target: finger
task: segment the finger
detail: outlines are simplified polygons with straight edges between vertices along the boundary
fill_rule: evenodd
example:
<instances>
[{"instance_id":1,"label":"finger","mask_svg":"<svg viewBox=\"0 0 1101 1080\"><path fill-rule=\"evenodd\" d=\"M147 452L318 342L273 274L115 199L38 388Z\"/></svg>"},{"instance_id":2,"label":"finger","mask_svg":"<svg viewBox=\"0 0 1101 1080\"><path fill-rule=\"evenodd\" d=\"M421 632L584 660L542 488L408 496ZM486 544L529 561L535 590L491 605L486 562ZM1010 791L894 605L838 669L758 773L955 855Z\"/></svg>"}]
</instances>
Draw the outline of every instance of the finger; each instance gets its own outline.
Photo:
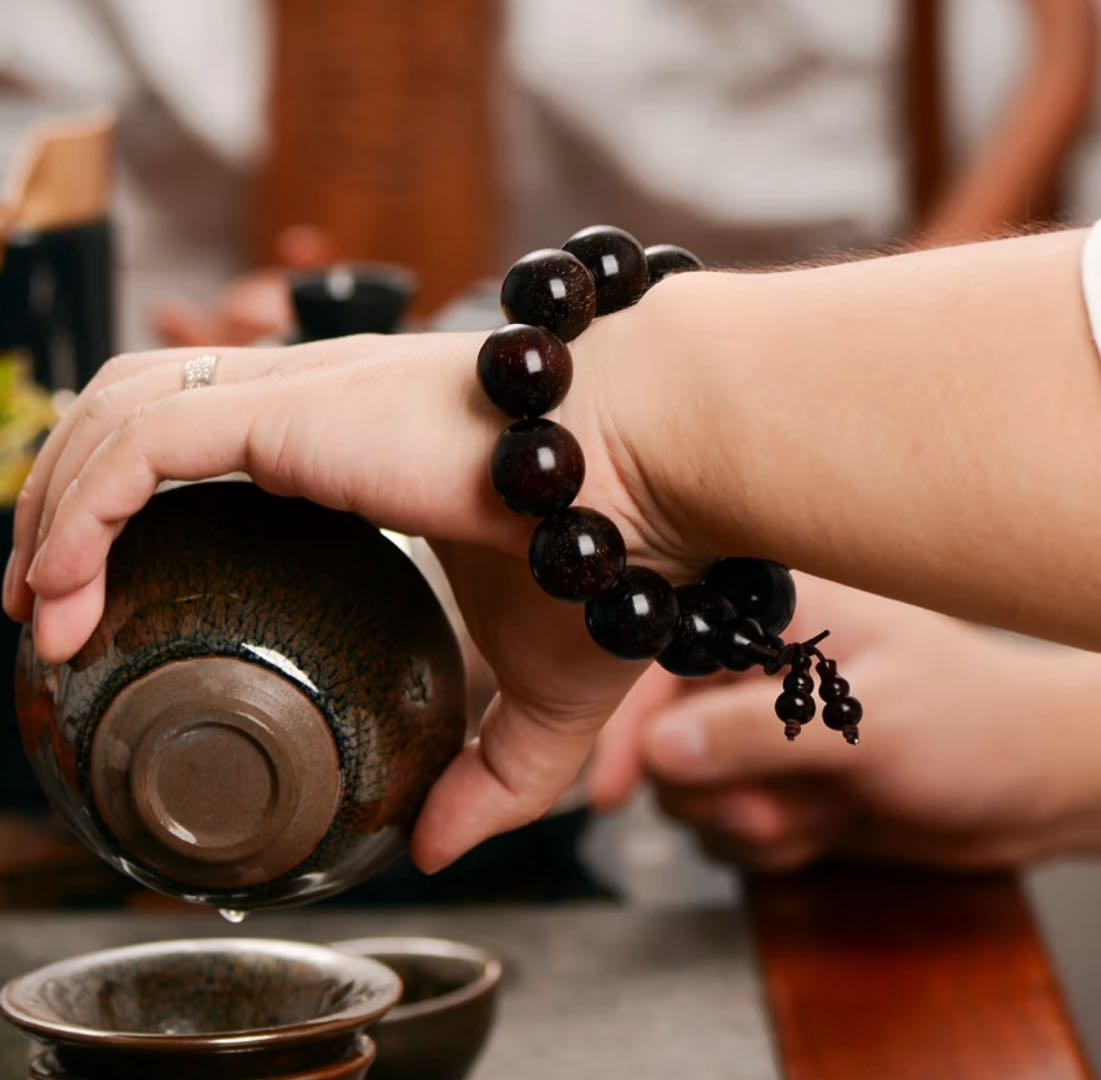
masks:
<instances>
[{"instance_id":1,"label":"finger","mask_svg":"<svg viewBox=\"0 0 1101 1080\"><path fill-rule=\"evenodd\" d=\"M531 524L506 510L493 494L484 465L497 432L497 419L468 393L469 355L467 336L433 338L434 351L419 364L397 350L386 363L352 362L303 375L284 376L281 370L254 382L205 388L171 396L142 407L100 445L58 503L54 520L27 575L38 597L53 600L88 585L103 568L111 541L125 521L142 507L162 480L198 480L236 471L246 471L261 487L279 494L304 496L323 505L364 515L381 526L513 552L526 551ZM410 393L416 395L420 426L407 423Z\"/></svg>"},{"instance_id":2,"label":"finger","mask_svg":"<svg viewBox=\"0 0 1101 1080\"><path fill-rule=\"evenodd\" d=\"M592 748L597 732L615 705L566 720L540 715L510 696L498 694L488 710L478 739L467 746L434 786L415 826L410 851L417 866L428 874L440 870L488 838L534 821L550 810L561 793L574 781Z\"/></svg>"},{"instance_id":3,"label":"finger","mask_svg":"<svg viewBox=\"0 0 1101 1080\"><path fill-rule=\"evenodd\" d=\"M667 814L695 828L725 833L732 839L749 846L766 847L788 843L803 836L838 837L842 824L851 817L850 801L835 786L817 781L800 780L771 785L733 786L702 790L658 788L658 803Z\"/></svg>"},{"instance_id":4,"label":"finger","mask_svg":"<svg viewBox=\"0 0 1101 1080\"><path fill-rule=\"evenodd\" d=\"M217 322L212 316L181 304L165 304L154 318L154 327L159 337L171 347L210 347L217 339Z\"/></svg>"},{"instance_id":5,"label":"finger","mask_svg":"<svg viewBox=\"0 0 1101 1080\"><path fill-rule=\"evenodd\" d=\"M748 679L691 695L674 703L645 727L642 739L643 760L648 771L661 780L678 785L714 784L721 782L751 782L789 774L843 773L857 762L852 749L834 732L825 730L818 719L808 724L795 742L787 742L773 707L780 688L775 680L760 678Z\"/></svg>"},{"instance_id":6,"label":"finger","mask_svg":"<svg viewBox=\"0 0 1101 1080\"><path fill-rule=\"evenodd\" d=\"M54 603L82 590L103 573L109 547L126 521L147 502L163 479L197 480L245 469L248 462L248 413L234 395L235 388L212 389L177 395L145 407L139 417L102 443L80 477L68 487L58 504L54 520L28 572L28 581L37 596L39 615L36 643L41 653L66 660L64 647L87 640L102 613L89 605L62 606ZM196 439L195 407L190 400L208 397L207 408L201 411L208 425L206 438ZM60 624L60 612L71 618L62 636L53 636ZM155 444L160 452L152 451L154 426L166 440Z\"/></svg>"},{"instance_id":7,"label":"finger","mask_svg":"<svg viewBox=\"0 0 1101 1080\"><path fill-rule=\"evenodd\" d=\"M41 503L38 532L43 535L50 530L58 501L101 443L143 404L154 402L183 391L184 364L193 357L189 354L184 357L174 357L166 362L154 362L133 375L81 399L74 407L77 411L74 424L50 474ZM276 353L270 350L244 350L220 354L215 376L219 385L233 384L257 378L270 372L277 364Z\"/></svg>"},{"instance_id":8,"label":"finger","mask_svg":"<svg viewBox=\"0 0 1101 1080\"><path fill-rule=\"evenodd\" d=\"M39 653L47 663L63 663L81 648L88 636L84 628L97 626L104 608L106 588L106 575L105 570L86 586L67 596L56 600L39 602L34 609L34 631Z\"/></svg>"},{"instance_id":9,"label":"finger","mask_svg":"<svg viewBox=\"0 0 1101 1080\"><path fill-rule=\"evenodd\" d=\"M668 813L693 827L702 846L711 856L752 870L775 872L801 867L833 850L853 818L851 803L830 784L801 780L778 785L719 789L707 792L659 791L659 802Z\"/></svg>"},{"instance_id":10,"label":"finger","mask_svg":"<svg viewBox=\"0 0 1101 1080\"><path fill-rule=\"evenodd\" d=\"M39 452L17 503L13 531L13 547L10 559L9 587L4 596L4 609L14 620L26 622L32 617L34 596L25 579L37 546L49 481L75 430L86 421L88 403L99 400L98 395L142 373L155 369L177 372L176 389L182 388L183 364L201 354L201 350L187 349L146 353L124 354L111 359L97 373L76 403L65 412ZM97 408L104 411L102 401Z\"/></svg>"},{"instance_id":11,"label":"finger","mask_svg":"<svg viewBox=\"0 0 1101 1080\"><path fill-rule=\"evenodd\" d=\"M641 729L654 713L670 702L680 692L679 681L654 664L632 689L600 734L587 770L586 784L591 804L598 810L612 810L624 803L640 781L642 770L640 739Z\"/></svg>"},{"instance_id":12,"label":"finger","mask_svg":"<svg viewBox=\"0 0 1101 1080\"><path fill-rule=\"evenodd\" d=\"M697 840L701 849L712 859L737 867L746 873L775 874L788 873L805 867L826 856L831 849L828 839L815 836L800 837L790 841L765 847L744 843L722 832L704 831L697 833Z\"/></svg>"}]
</instances>

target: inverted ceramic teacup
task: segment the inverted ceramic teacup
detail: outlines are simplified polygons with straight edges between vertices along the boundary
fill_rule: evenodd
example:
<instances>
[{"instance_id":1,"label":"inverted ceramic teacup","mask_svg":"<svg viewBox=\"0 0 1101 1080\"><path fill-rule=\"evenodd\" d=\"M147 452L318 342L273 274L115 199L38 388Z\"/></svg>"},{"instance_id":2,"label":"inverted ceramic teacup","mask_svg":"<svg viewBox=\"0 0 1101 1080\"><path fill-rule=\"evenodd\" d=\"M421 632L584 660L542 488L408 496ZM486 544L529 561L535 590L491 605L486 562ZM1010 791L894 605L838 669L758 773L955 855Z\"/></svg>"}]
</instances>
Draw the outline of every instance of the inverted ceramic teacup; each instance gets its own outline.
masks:
<instances>
[{"instance_id":1,"label":"inverted ceramic teacup","mask_svg":"<svg viewBox=\"0 0 1101 1080\"><path fill-rule=\"evenodd\" d=\"M215 939L157 943L99 952L52 964L12 981L0 991L0 1014L46 1046L30 1075L69 1080L192 1080L361 1080L374 1058L374 1049L363 1032L399 1000L402 985L393 971L377 962L319 946L260 939Z\"/></svg>"},{"instance_id":2,"label":"inverted ceramic teacup","mask_svg":"<svg viewBox=\"0 0 1101 1080\"><path fill-rule=\"evenodd\" d=\"M503 971L500 961L485 950L460 942L427 937L373 937L335 943L332 947L355 957L376 959L397 973L404 987L400 1002L381 1019L371 1033L380 1051L370 1080L463 1080L483 1050L495 1017L497 991Z\"/></svg>"},{"instance_id":3,"label":"inverted ceramic teacup","mask_svg":"<svg viewBox=\"0 0 1101 1080\"><path fill-rule=\"evenodd\" d=\"M400 853L431 785L462 747L466 723L462 657L453 630L436 596L410 558L359 516L267 493L249 483L218 481L162 492L128 523L109 555L104 616L91 639L66 665L46 664L25 629L17 670L16 699L23 741L41 786L57 811L90 848L133 879L171 895L227 910L302 904L338 892L382 870Z\"/></svg>"}]
</instances>

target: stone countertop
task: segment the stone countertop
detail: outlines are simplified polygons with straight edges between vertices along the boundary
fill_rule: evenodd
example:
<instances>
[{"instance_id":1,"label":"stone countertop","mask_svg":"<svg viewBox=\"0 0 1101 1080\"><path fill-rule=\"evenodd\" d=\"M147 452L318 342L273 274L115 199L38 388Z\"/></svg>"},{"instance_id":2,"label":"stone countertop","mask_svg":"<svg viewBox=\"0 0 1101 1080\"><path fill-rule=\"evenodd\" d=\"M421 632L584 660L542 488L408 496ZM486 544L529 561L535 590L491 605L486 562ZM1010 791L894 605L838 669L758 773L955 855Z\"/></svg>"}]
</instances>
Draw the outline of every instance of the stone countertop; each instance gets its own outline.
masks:
<instances>
[{"instance_id":1,"label":"stone countertop","mask_svg":"<svg viewBox=\"0 0 1101 1080\"><path fill-rule=\"evenodd\" d=\"M0 917L0 979L4 980L48 961L132 942L183 937L252 935L322 941L374 935L417 934L451 937L479 944L497 953L506 965L498 1018L489 1046L470 1080L664 1080L675 1075L698 1080L769 1080L778 1074L745 915L738 906L662 909L599 904L529 907L510 905L469 909L326 909L257 916L238 928L209 914L166 916L127 913ZM0 1021L0 1080L23 1080L28 1045L18 1033Z\"/></svg>"}]
</instances>

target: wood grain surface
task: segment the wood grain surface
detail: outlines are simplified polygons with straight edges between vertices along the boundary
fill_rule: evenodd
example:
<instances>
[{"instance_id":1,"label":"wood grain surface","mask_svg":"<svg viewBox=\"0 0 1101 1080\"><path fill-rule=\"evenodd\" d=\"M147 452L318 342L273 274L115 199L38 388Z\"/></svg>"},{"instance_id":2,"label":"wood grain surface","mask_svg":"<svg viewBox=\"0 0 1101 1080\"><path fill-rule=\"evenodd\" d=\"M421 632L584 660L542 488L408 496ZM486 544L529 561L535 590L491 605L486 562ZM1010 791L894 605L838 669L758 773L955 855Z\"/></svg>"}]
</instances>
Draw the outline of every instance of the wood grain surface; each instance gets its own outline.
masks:
<instances>
[{"instance_id":1,"label":"wood grain surface","mask_svg":"<svg viewBox=\"0 0 1101 1080\"><path fill-rule=\"evenodd\" d=\"M847 866L823 868L793 877L753 880L748 887L752 923L779 1051L788 1080L973 1080L1082 1080L1091 1076L1067 1013L1063 998L1020 886L1015 876L939 876L890 868L865 869Z\"/></svg>"}]
</instances>

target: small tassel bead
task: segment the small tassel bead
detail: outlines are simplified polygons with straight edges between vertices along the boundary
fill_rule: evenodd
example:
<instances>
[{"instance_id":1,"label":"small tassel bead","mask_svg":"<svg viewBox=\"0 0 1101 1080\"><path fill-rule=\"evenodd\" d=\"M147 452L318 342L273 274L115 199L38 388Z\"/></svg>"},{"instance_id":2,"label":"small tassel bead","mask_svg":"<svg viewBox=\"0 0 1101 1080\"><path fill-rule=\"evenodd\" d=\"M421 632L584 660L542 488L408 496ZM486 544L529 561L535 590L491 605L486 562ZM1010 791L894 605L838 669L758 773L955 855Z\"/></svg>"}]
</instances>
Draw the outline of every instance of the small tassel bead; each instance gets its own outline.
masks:
<instances>
[{"instance_id":1,"label":"small tassel bead","mask_svg":"<svg viewBox=\"0 0 1101 1080\"><path fill-rule=\"evenodd\" d=\"M594 510L581 507L572 507L557 512L545 518L534 531L529 550L529 563L536 581L545 592L559 599L575 602L587 601L596 597L615 584L624 571L626 563L625 543L619 529L610 519Z\"/></svg>"},{"instance_id":2,"label":"small tassel bead","mask_svg":"<svg viewBox=\"0 0 1101 1080\"><path fill-rule=\"evenodd\" d=\"M649 285L650 274L646 256L641 244L626 231L610 226L592 226L576 233L563 245L563 249L581 261L593 276L596 289L596 315L605 315L631 306L639 300Z\"/></svg>"},{"instance_id":3,"label":"small tassel bead","mask_svg":"<svg viewBox=\"0 0 1101 1080\"><path fill-rule=\"evenodd\" d=\"M862 705L858 700L852 697L842 697L830 701L823 707L823 722L828 728L841 732L850 744L855 745L860 740L857 729L863 715Z\"/></svg>"},{"instance_id":4,"label":"small tassel bead","mask_svg":"<svg viewBox=\"0 0 1101 1080\"><path fill-rule=\"evenodd\" d=\"M775 704L775 711L781 720L796 720L801 723L809 722L815 716L816 706L813 698L808 694L786 691L780 695Z\"/></svg>"},{"instance_id":5,"label":"small tassel bead","mask_svg":"<svg viewBox=\"0 0 1101 1080\"><path fill-rule=\"evenodd\" d=\"M596 313L596 288L592 275L576 257L564 251L551 249L541 249L523 257L512 266L505 278L501 293L502 307L510 322L540 326L552 332L563 342L573 340L588 327Z\"/></svg>"},{"instance_id":6,"label":"small tassel bead","mask_svg":"<svg viewBox=\"0 0 1101 1080\"><path fill-rule=\"evenodd\" d=\"M507 428L501 435L493 452L491 467L492 483L497 494L510 509L521 514L544 516L569 506L581 488L585 472L584 456L577 440L567 429L547 419L522 420Z\"/></svg>"},{"instance_id":7,"label":"small tassel bead","mask_svg":"<svg viewBox=\"0 0 1101 1080\"><path fill-rule=\"evenodd\" d=\"M802 671L793 671L783 678L783 686L785 691L804 695L808 695L812 693L814 688L814 684L813 680L809 675Z\"/></svg>"},{"instance_id":8,"label":"small tassel bead","mask_svg":"<svg viewBox=\"0 0 1101 1080\"><path fill-rule=\"evenodd\" d=\"M515 419L539 417L557 407L565 397L572 383L573 368L571 355L567 346L549 331L540 327L521 324L509 324L491 333L480 350L477 362L477 374L482 387L490 401L507 415Z\"/></svg>"},{"instance_id":9,"label":"small tassel bead","mask_svg":"<svg viewBox=\"0 0 1101 1080\"><path fill-rule=\"evenodd\" d=\"M586 604L586 623L593 640L607 651L622 658L639 660L653 658L663 651L672 640L677 622L677 603L673 586L662 576L651 570L639 567L628 567L616 585Z\"/></svg>"},{"instance_id":10,"label":"small tassel bead","mask_svg":"<svg viewBox=\"0 0 1101 1080\"><path fill-rule=\"evenodd\" d=\"M796 592L793 578L787 568L776 562L753 558L729 557L720 560L711 567L704 582L727 598L740 616L753 619L770 635L781 635L789 624L794 614L796 603Z\"/></svg>"},{"instance_id":11,"label":"small tassel bead","mask_svg":"<svg viewBox=\"0 0 1101 1080\"><path fill-rule=\"evenodd\" d=\"M704 586L693 584L680 586L675 589L678 609L678 620L673 640L657 658L660 665L673 674L684 677L702 677L718 671L721 665L715 654L715 648L722 630L735 619L733 607L720 595Z\"/></svg>"},{"instance_id":12,"label":"small tassel bead","mask_svg":"<svg viewBox=\"0 0 1101 1080\"><path fill-rule=\"evenodd\" d=\"M850 687L848 681L839 676L829 679L821 679L819 686L819 695L825 703L846 697L849 693Z\"/></svg>"},{"instance_id":13,"label":"small tassel bead","mask_svg":"<svg viewBox=\"0 0 1101 1080\"><path fill-rule=\"evenodd\" d=\"M703 263L694 255L682 247L670 244L657 244L644 249L649 270L650 284L655 284L669 275L684 272L696 271L704 269Z\"/></svg>"},{"instance_id":14,"label":"small tassel bead","mask_svg":"<svg viewBox=\"0 0 1101 1080\"><path fill-rule=\"evenodd\" d=\"M777 715L785 724L785 735L789 741L793 741L798 735L802 726L811 720L815 716L816 707L813 698L808 694L785 690L778 698L775 704L775 711Z\"/></svg>"}]
</instances>

